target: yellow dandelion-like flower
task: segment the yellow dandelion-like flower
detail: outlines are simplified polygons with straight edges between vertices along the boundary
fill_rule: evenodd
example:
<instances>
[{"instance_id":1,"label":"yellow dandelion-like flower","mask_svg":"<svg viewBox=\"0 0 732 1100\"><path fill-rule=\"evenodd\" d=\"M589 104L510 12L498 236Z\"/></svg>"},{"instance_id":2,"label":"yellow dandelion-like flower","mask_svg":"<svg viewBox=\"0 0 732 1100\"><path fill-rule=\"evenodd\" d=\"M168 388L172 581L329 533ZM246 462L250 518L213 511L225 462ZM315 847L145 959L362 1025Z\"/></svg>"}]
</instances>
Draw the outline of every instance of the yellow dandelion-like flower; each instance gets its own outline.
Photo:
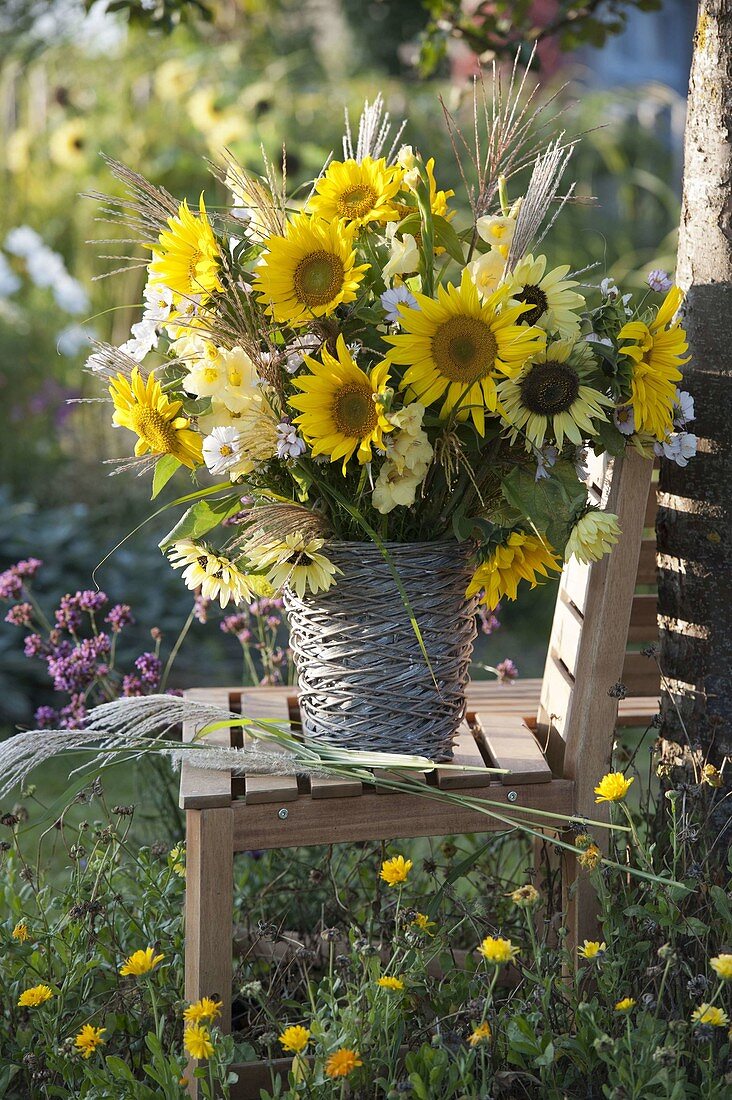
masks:
<instances>
[{"instance_id":1,"label":"yellow dandelion-like flower","mask_svg":"<svg viewBox=\"0 0 732 1100\"><path fill-rule=\"evenodd\" d=\"M523 908L531 908L540 902L541 898L539 891L532 884L527 884L511 892L509 896L516 906Z\"/></svg>"},{"instance_id":2,"label":"yellow dandelion-like flower","mask_svg":"<svg viewBox=\"0 0 732 1100\"><path fill-rule=\"evenodd\" d=\"M468 1039L468 1042L472 1048L483 1043L489 1042L492 1036L491 1028L486 1021L474 1027Z\"/></svg>"},{"instance_id":3,"label":"yellow dandelion-like flower","mask_svg":"<svg viewBox=\"0 0 732 1100\"><path fill-rule=\"evenodd\" d=\"M606 774L594 789L596 796L595 803L610 802L619 802L624 800L633 781L633 777L628 779L620 772Z\"/></svg>"},{"instance_id":4,"label":"yellow dandelion-like flower","mask_svg":"<svg viewBox=\"0 0 732 1100\"><path fill-rule=\"evenodd\" d=\"M164 954L155 954L154 948L148 946L146 949L137 951L128 957L119 969L119 973L123 976L133 976L138 977L146 975L156 968L164 958Z\"/></svg>"},{"instance_id":5,"label":"yellow dandelion-like flower","mask_svg":"<svg viewBox=\"0 0 732 1100\"><path fill-rule=\"evenodd\" d=\"M436 927L436 922L433 921L425 914L417 912L412 920L412 924L418 928L422 932L431 936L435 934L431 930Z\"/></svg>"},{"instance_id":6,"label":"yellow dandelion-like flower","mask_svg":"<svg viewBox=\"0 0 732 1100\"><path fill-rule=\"evenodd\" d=\"M683 292L677 287L671 287L654 320L648 325L639 320L628 322L618 332L619 353L626 356L632 361L631 400L636 432L647 432L662 442L672 429L677 384L682 377L679 367L690 359L685 354L688 348L685 331L678 321L674 322L673 318L683 299Z\"/></svg>"},{"instance_id":7,"label":"yellow dandelion-like flower","mask_svg":"<svg viewBox=\"0 0 732 1100\"><path fill-rule=\"evenodd\" d=\"M710 965L719 978L725 981L732 981L732 954L726 953L723 953L710 959Z\"/></svg>"},{"instance_id":8,"label":"yellow dandelion-like flower","mask_svg":"<svg viewBox=\"0 0 732 1100\"><path fill-rule=\"evenodd\" d=\"M416 308L400 307L399 316L402 332L384 339L395 347L386 355L389 363L407 366L400 387L425 406L442 399L440 415L443 419L454 413L459 420L473 419L477 431L484 435L486 409L494 413L498 406L497 379L514 376L546 344L546 335L539 329L520 324L521 306L506 306L506 292L502 289L482 300L467 268L464 268L460 286L437 287L437 300L415 292Z\"/></svg>"},{"instance_id":9,"label":"yellow dandelion-like flower","mask_svg":"<svg viewBox=\"0 0 732 1100\"><path fill-rule=\"evenodd\" d=\"M18 1002L18 1007L37 1007L43 1004L55 996L53 991L48 985L40 984L23 991L20 996Z\"/></svg>"},{"instance_id":10,"label":"yellow dandelion-like flower","mask_svg":"<svg viewBox=\"0 0 732 1100\"><path fill-rule=\"evenodd\" d=\"M352 159L331 162L323 176L316 182L315 191L308 203L308 212L329 221L341 219L360 227L369 223L397 220L399 215L394 206L393 201L402 184L403 170L398 166L388 167L385 158L375 160L366 155L360 163Z\"/></svg>"},{"instance_id":11,"label":"yellow dandelion-like flower","mask_svg":"<svg viewBox=\"0 0 732 1100\"><path fill-rule=\"evenodd\" d=\"M722 776L719 770L712 764L706 764L702 769L702 782L714 788L721 788L723 781Z\"/></svg>"},{"instance_id":12,"label":"yellow dandelion-like flower","mask_svg":"<svg viewBox=\"0 0 732 1100\"><path fill-rule=\"evenodd\" d=\"M171 455L193 470L203 462L201 437L189 427L189 418L180 415L182 400L171 401L164 393L152 371L144 381L137 366L132 370L129 381L121 372L108 388L114 404L113 424L133 431L138 437L134 453L138 457L149 453L153 455Z\"/></svg>"},{"instance_id":13,"label":"yellow dandelion-like flower","mask_svg":"<svg viewBox=\"0 0 732 1100\"><path fill-rule=\"evenodd\" d=\"M195 298L205 302L214 292L223 290L219 277L221 258L219 246L210 224L203 197L201 193L198 216L191 212L185 199L180 205L177 216L172 216L167 219L169 229L161 231L157 244L152 247L153 257L148 269L151 283L163 285L185 299Z\"/></svg>"},{"instance_id":14,"label":"yellow dandelion-like flower","mask_svg":"<svg viewBox=\"0 0 732 1100\"><path fill-rule=\"evenodd\" d=\"M546 270L547 261L545 256L526 255L517 263L506 283L511 289L511 298L531 308L521 315L521 323L538 326L548 333L557 333L562 339L570 339L576 336L579 326L579 319L576 312L585 306L584 298L572 288L579 286L576 281L565 279L571 267L565 265L548 272Z\"/></svg>"},{"instance_id":15,"label":"yellow dandelion-like flower","mask_svg":"<svg viewBox=\"0 0 732 1100\"><path fill-rule=\"evenodd\" d=\"M605 942L593 941L585 940L583 944L577 948L578 954L583 958L589 960L597 960L603 956L607 949Z\"/></svg>"},{"instance_id":16,"label":"yellow dandelion-like flower","mask_svg":"<svg viewBox=\"0 0 732 1100\"><path fill-rule=\"evenodd\" d=\"M327 591L335 582L335 575L341 571L320 551L325 544L323 539L306 537L296 532L290 532L281 540L264 542L245 547L250 568L256 572L266 572L266 582L276 591L280 591L286 586L293 591L302 599L307 589L314 594L320 591Z\"/></svg>"},{"instance_id":17,"label":"yellow dandelion-like flower","mask_svg":"<svg viewBox=\"0 0 732 1100\"><path fill-rule=\"evenodd\" d=\"M413 861L410 859L405 859L402 855L398 855L383 862L381 868L379 877L391 886L399 885L405 882L413 866Z\"/></svg>"},{"instance_id":18,"label":"yellow dandelion-like flower","mask_svg":"<svg viewBox=\"0 0 732 1100\"><path fill-rule=\"evenodd\" d=\"M512 962L519 953L519 947L513 944L511 940L499 937L486 936L483 940L478 948L479 952L488 963L497 966Z\"/></svg>"},{"instance_id":19,"label":"yellow dandelion-like flower","mask_svg":"<svg viewBox=\"0 0 732 1100\"><path fill-rule=\"evenodd\" d=\"M338 306L355 300L359 285L369 264L356 265L355 238L355 224L335 220L327 222L306 214L298 214L288 224L284 236L272 235L264 242L266 250L261 263L257 268L253 288L260 293L260 300L277 323L297 326L309 323L315 318L332 314Z\"/></svg>"},{"instance_id":20,"label":"yellow dandelion-like flower","mask_svg":"<svg viewBox=\"0 0 732 1100\"><path fill-rule=\"evenodd\" d=\"M629 1013L636 1005L635 999L630 997L625 997L617 1002L614 1007L616 1011L625 1014Z\"/></svg>"},{"instance_id":21,"label":"yellow dandelion-like flower","mask_svg":"<svg viewBox=\"0 0 732 1100\"><path fill-rule=\"evenodd\" d=\"M184 1029L183 1041L186 1052L193 1058L200 1060L209 1059L214 1052L214 1047L211 1041L210 1030L206 1027L198 1024L194 1024Z\"/></svg>"},{"instance_id":22,"label":"yellow dandelion-like flower","mask_svg":"<svg viewBox=\"0 0 732 1100\"><path fill-rule=\"evenodd\" d=\"M48 147L51 160L59 167L72 171L77 171L84 167L87 158L88 148L87 126L83 119L77 118L65 121L51 134Z\"/></svg>"},{"instance_id":23,"label":"yellow dandelion-like flower","mask_svg":"<svg viewBox=\"0 0 732 1100\"><path fill-rule=\"evenodd\" d=\"M173 872L181 878L186 878L185 847L183 844L177 844L168 854L168 864Z\"/></svg>"},{"instance_id":24,"label":"yellow dandelion-like flower","mask_svg":"<svg viewBox=\"0 0 732 1100\"><path fill-rule=\"evenodd\" d=\"M594 870L601 861L602 855L600 848L595 843L590 843L581 854L577 857L580 866L589 871Z\"/></svg>"},{"instance_id":25,"label":"yellow dandelion-like flower","mask_svg":"<svg viewBox=\"0 0 732 1100\"><path fill-rule=\"evenodd\" d=\"M339 335L336 344L336 358L323 347L321 363L305 355L304 360L311 373L303 373L293 379L293 384L303 392L290 398L290 405L301 413L295 419L314 456L327 455L331 461L341 460L344 476L347 463L355 453L360 464L372 461L372 448L385 449L384 434L393 430L384 413L378 397L388 385L388 363L384 361L373 368L368 374L358 367L347 348L343 336Z\"/></svg>"},{"instance_id":26,"label":"yellow dandelion-like flower","mask_svg":"<svg viewBox=\"0 0 732 1100\"><path fill-rule=\"evenodd\" d=\"M334 1078L347 1076L355 1069L363 1065L363 1062L358 1052L352 1049L343 1047L336 1051L329 1056L325 1064L325 1074L329 1077Z\"/></svg>"},{"instance_id":27,"label":"yellow dandelion-like flower","mask_svg":"<svg viewBox=\"0 0 732 1100\"><path fill-rule=\"evenodd\" d=\"M182 540L173 544L168 551L170 565L175 569L183 568L182 578L190 591L200 590L204 598L214 601L218 598L221 608L226 607L231 600L237 605L250 600L254 592L248 577L226 556L214 554L191 540Z\"/></svg>"},{"instance_id":28,"label":"yellow dandelion-like flower","mask_svg":"<svg viewBox=\"0 0 732 1100\"><path fill-rule=\"evenodd\" d=\"M74 1044L78 1052L81 1053L84 1059L89 1059L96 1049L104 1043L103 1035L107 1028L99 1028L88 1024L83 1026L74 1039Z\"/></svg>"},{"instance_id":29,"label":"yellow dandelion-like flower","mask_svg":"<svg viewBox=\"0 0 732 1100\"><path fill-rule=\"evenodd\" d=\"M183 1013L183 1018L186 1026L198 1024L205 1022L213 1022L219 1017L222 1006L222 1002L208 997L204 997L192 1003L186 1007Z\"/></svg>"},{"instance_id":30,"label":"yellow dandelion-like flower","mask_svg":"<svg viewBox=\"0 0 732 1100\"><path fill-rule=\"evenodd\" d=\"M12 937L22 944L29 940L30 936L29 928L27 922L22 920L22 921L17 922L11 933Z\"/></svg>"},{"instance_id":31,"label":"yellow dandelion-like flower","mask_svg":"<svg viewBox=\"0 0 732 1100\"><path fill-rule=\"evenodd\" d=\"M402 979L395 976L383 976L378 978L376 983L379 987L396 992L404 990L404 982Z\"/></svg>"},{"instance_id":32,"label":"yellow dandelion-like flower","mask_svg":"<svg viewBox=\"0 0 732 1100\"><path fill-rule=\"evenodd\" d=\"M700 1025L706 1025L714 1027L727 1027L729 1024L729 1018L725 1010L707 1003L702 1003L693 1012L691 1018L694 1023Z\"/></svg>"},{"instance_id":33,"label":"yellow dandelion-like flower","mask_svg":"<svg viewBox=\"0 0 732 1100\"><path fill-rule=\"evenodd\" d=\"M504 544L496 547L488 559L477 567L466 593L468 598L480 593L480 603L494 610L503 597L513 600L517 599L517 588L520 581L527 580L533 589L538 584L538 576L547 577L550 571L561 571L561 564L550 547L536 535L516 531L511 533Z\"/></svg>"},{"instance_id":34,"label":"yellow dandelion-like flower","mask_svg":"<svg viewBox=\"0 0 732 1100\"><path fill-rule=\"evenodd\" d=\"M618 542L621 532L616 515L595 510L591 510L581 517L572 529L564 551L565 561L573 556L582 562L587 563L598 560L604 555L611 552L612 546Z\"/></svg>"},{"instance_id":35,"label":"yellow dandelion-like flower","mask_svg":"<svg viewBox=\"0 0 732 1100\"><path fill-rule=\"evenodd\" d=\"M299 1025L293 1025L286 1028L279 1037L279 1041L285 1051L295 1054L300 1053L307 1047L310 1037L310 1031L304 1027Z\"/></svg>"}]
</instances>

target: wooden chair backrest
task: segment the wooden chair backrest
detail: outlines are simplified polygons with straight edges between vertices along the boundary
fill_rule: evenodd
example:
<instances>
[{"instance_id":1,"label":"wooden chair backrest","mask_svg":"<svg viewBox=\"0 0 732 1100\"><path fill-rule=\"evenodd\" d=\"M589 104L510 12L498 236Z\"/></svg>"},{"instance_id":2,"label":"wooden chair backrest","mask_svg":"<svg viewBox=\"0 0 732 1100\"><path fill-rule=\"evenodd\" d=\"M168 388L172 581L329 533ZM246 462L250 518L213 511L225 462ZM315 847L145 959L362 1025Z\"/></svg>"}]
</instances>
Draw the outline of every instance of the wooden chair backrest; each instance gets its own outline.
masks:
<instances>
[{"instance_id":1,"label":"wooden chair backrest","mask_svg":"<svg viewBox=\"0 0 732 1100\"><path fill-rule=\"evenodd\" d=\"M601 738L610 744L617 715L617 698L607 693L619 681L628 689L628 694L650 696L658 693L659 681L657 664L639 651L656 638L655 553L655 488L652 463L631 450L621 459L593 458L588 483L592 501L618 517L622 535L612 553L588 566L573 559L565 565L560 583L542 685L537 722L538 739L546 743L548 759L556 775L571 773L589 738Z\"/></svg>"}]
</instances>

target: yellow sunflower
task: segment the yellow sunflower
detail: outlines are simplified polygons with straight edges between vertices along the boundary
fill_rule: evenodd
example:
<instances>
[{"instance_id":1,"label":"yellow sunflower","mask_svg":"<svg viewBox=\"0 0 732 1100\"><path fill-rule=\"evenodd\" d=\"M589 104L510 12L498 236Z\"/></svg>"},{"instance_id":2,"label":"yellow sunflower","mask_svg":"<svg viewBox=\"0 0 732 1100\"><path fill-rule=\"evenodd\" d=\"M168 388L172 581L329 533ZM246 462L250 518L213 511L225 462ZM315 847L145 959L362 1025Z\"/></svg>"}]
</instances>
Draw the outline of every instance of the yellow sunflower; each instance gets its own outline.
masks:
<instances>
[{"instance_id":1,"label":"yellow sunflower","mask_svg":"<svg viewBox=\"0 0 732 1100\"><path fill-rule=\"evenodd\" d=\"M565 339L578 335L579 319L576 312L585 306L584 297L571 288L578 286L576 281L565 279L570 265L561 266L546 272L547 259L542 255L537 256L527 255L518 262L506 282L511 289L511 298L532 307L521 315L522 324L536 325L548 333L556 333Z\"/></svg>"},{"instance_id":2,"label":"yellow sunflower","mask_svg":"<svg viewBox=\"0 0 732 1100\"><path fill-rule=\"evenodd\" d=\"M678 321L672 321L683 299L683 292L677 287L672 287L658 311L656 318L649 326L639 320L629 322L618 332L620 354L632 359L631 403L634 411L636 432L646 431L662 442L672 429L676 386L682 377L679 367L688 361L686 333Z\"/></svg>"},{"instance_id":3,"label":"yellow sunflower","mask_svg":"<svg viewBox=\"0 0 732 1100\"><path fill-rule=\"evenodd\" d=\"M311 447L314 457L326 453L332 462L342 458L344 476L347 462L356 453L361 465L372 460L372 446L384 450L384 433L394 430L378 401L378 396L387 386L388 363L384 360L367 374L357 366L346 346L343 336L339 335L336 345L337 359L323 347L321 363L306 355L304 359L311 372L293 378L293 384L305 392L290 397L290 405L301 412L294 421Z\"/></svg>"},{"instance_id":4,"label":"yellow sunflower","mask_svg":"<svg viewBox=\"0 0 732 1100\"><path fill-rule=\"evenodd\" d=\"M537 574L547 578L549 570L561 570L561 564L550 547L537 536L515 531L510 534L506 543L497 547L488 559L477 568L465 594L468 598L480 593L480 602L493 610L504 596L512 600L517 599L517 585L523 579L529 581L532 588L538 584Z\"/></svg>"},{"instance_id":5,"label":"yellow sunflower","mask_svg":"<svg viewBox=\"0 0 732 1100\"><path fill-rule=\"evenodd\" d=\"M446 418L458 406L457 418L463 420L471 415L479 434L485 434L485 408L495 412L498 402L496 378L516 375L527 361L543 349L546 338L542 330L515 323L521 318L522 306L506 306L506 290L500 290L482 300L467 268L463 272L460 286L439 287L437 300L415 293L418 308L400 308L400 321L404 333L384 338L395 347L387 355L388 363L408 366L400 385L426 406L444 397L440 416Z\"/></svg>"},{"instance_id":6,"label":"yellow sunflower","mask_svg":"<svg viewBox=\"0 0 732 1100\"><path fill-rule=\"evenodd\" d=\"M611 405L611 400L591 386L585 384L585 366L582 355L583 347L567 340L551 343L533 359L515 379L508 379L498 385L498 392L505 420L512 430L513 440L521 431L525 435L527 449L543 447L548 433L561 450L566 436L574 445L580 445L584 436L592 434L594 430L593 419L606 419L603 407Z\"/></svg>"},{"instance_id":7,"label":"yellow sunflower","mask_svg":"<svg viewBox=\"0 0 732 1100\"><path fill-rule=\"evenodd\" d=\"M330 222L301 213L288 223L285 236L273 235L265 241L266 250L262 265L258 268L253 286L261 295L260 299L276 322L296 326L306 324L314 318L331 314L340 304L352 302L368 265L357 265L354 247L355 224L334 220Z\"/></svg>"},{"instance_id":8,"label":"yellow sunflower","mask_svg":"<svg viewBox=\"0 0 732 1100\"><path fill-rule=\"evenodd\" d=\"M222 289L219 277L221 258L220 250L209 221L202 192L200 198L198 215L191 212L185 199L180 205L177 216L168 218L168 229L160 233L157 245L152 248L153 258L149 266L150 282L163 285L184 298L199 297L203 302L214 292Z\"/></svg>"},{"instance_id":9,"label":"yellow sunflower","mask_svg":"<svg viewBox=\"0 0 732 1100\"><path fill-rule=\"evenodd\" d=\"M189 427L190 421L184 416L179 415L182 405L181 400L171 401L164 393L152 371L145 382L140 374L139 367L134 367L129 380L121 373L111 383L109 389L115 408L112 424L127 428L138 435L134 454L139 457L148 453L152 455L172 455L192 470L203 463L201 437Z\"/></svg>"},{"instance_id":10,"label":"yellow sunflower","mask_svg":"<svg viewBox=\"0 0 732 1100\"><path fill-rule=\"evenodd\" d=\"M57 166L73 171L79 170L86 164L88 149L87 127L85 122L80 118L66 120L54 131L49 140L49 154L51 159Z\"/></svg>"},{"instance_id":11,"label":"yellow sunflower","mask_svg":"<svg viewBox=\"0 0 732 1100\"><path fill-rule=\"evenodd\" d=\"M397 166L388 167L385 158L375 160L366 155L360 163L353 159L331 162L323 176L316 182L315 191L308 203L308 211L327 221L342 219L359 227L372 222L384 222L397 220L399 216L393 201L402 184L403 170Z\"/></svg>"}]
</instances>

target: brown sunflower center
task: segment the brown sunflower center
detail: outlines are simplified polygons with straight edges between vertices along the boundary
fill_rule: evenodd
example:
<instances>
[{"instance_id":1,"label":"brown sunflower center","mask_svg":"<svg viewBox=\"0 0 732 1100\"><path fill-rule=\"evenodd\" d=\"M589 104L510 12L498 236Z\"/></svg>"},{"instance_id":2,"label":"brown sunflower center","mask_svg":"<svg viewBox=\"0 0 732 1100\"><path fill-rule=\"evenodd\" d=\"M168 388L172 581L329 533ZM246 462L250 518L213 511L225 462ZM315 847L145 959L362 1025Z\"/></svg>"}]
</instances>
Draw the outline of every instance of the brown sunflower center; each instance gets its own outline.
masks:
<instances>
[{"instance_id":1,"label":"brown sunflower center","mask_svg":"<svg viewBox=\"0 0 732 1100\"><path fill-rule=\"evenodd\" d=\"M444 376L455 382L471 384L488 375L494 367L498 347L496 339L490 327L480 319L462 315L451 317L440 326L433 337L432 346L433 357L438 370Z\"/></svg>"},{"instance_id":2,"label":"brown sunflower center","mask_svg":"<svg viewBox=\"0 0 732 1100\"><path fill-rule=\"evenodd\" d=\"M158 410L145 405L137 405L130 413L133 429L148 446L153 454L164 454L171 453L175 450L177 442L176 431L169 420Z\"/></svg>"},{"instance_id":3,"label":"brown sunflower center","mask_svg":"<svg viewBox=\"0 0 732 1100\"><path fill-rule=\"evenodd\" d=\"M579 395L580 381L576 372L569 364L555 361L535 364L520 384L521 402L530 411L539 415L550 416L567 411Z\"/></svg>"},{"instance_id":4,"label":"brown sunflower center","mask_svg":"<svg viewBox=\"0 0 732 1100\"><path fill-rule=\"evenodd\" d=\"M519 292L512 295L516 300L527 305L531 305L533 308L522 313L518 319L519 323L526 323L533 326L548 309L548 300L546 294L539 286L528 284Z\"/></svg>"},{"instance_id":5,"label":"brown sunflower center","mask_svg":"<svg viewBox=\"0 0 732 1100\"><path fill-rule=\"evenodd\" d=\"M326 305L334 299L342 288L344 275L344 267L340 258L334 254L321 249L308 254L297 265L294 275L294 289L297 300L310 307L316 307Z\"/></svg>"},{"instance_id":6,"label":"brown sunflower center","mask_svg":"<svg viewBox=\"0 0 732 1100\"><path fill-rule=\"evenodd\" d=\"M362 438L368 435L377 426L377 412L373 398L372 391L368 387L352 384L343 386L335 396L332 411L334 421L339 431L347 436Z\"/></svg>"},{"instance_id":7,"label":"brown sunflower center","mask_svg":"<svg viewBox=\"0 0 732 1100\"><path fill-rule=\"evenodd\" d=\"M378 196L376 190L368 184L363 184L346 189L339 197L337 205L339 215L344 218L353 219L362 217L369 213L375 206Z\"/></svg>"}]
</instances>

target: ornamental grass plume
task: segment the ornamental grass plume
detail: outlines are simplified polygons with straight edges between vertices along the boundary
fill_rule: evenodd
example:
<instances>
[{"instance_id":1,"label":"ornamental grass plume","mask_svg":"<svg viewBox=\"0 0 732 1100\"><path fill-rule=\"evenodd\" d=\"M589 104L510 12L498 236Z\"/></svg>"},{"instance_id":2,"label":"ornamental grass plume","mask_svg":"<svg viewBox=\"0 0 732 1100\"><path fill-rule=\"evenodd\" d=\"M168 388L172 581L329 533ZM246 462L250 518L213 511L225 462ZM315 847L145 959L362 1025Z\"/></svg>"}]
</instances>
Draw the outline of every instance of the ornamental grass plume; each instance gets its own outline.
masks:
<instances>
[{"instance_id":1,"label":"ornamental grass plume","mask_svg":"<svg viewBox=\"0 0 732 1100\"><path fill-rule=\"evenodd\" d=\"M153 971L165 957L163 954L155 954L154 948L148 946L147 948L138 950L128 957L125 961L119 968L120 975L127 976L141 977Z\"/></svg>"}]
</instances>

